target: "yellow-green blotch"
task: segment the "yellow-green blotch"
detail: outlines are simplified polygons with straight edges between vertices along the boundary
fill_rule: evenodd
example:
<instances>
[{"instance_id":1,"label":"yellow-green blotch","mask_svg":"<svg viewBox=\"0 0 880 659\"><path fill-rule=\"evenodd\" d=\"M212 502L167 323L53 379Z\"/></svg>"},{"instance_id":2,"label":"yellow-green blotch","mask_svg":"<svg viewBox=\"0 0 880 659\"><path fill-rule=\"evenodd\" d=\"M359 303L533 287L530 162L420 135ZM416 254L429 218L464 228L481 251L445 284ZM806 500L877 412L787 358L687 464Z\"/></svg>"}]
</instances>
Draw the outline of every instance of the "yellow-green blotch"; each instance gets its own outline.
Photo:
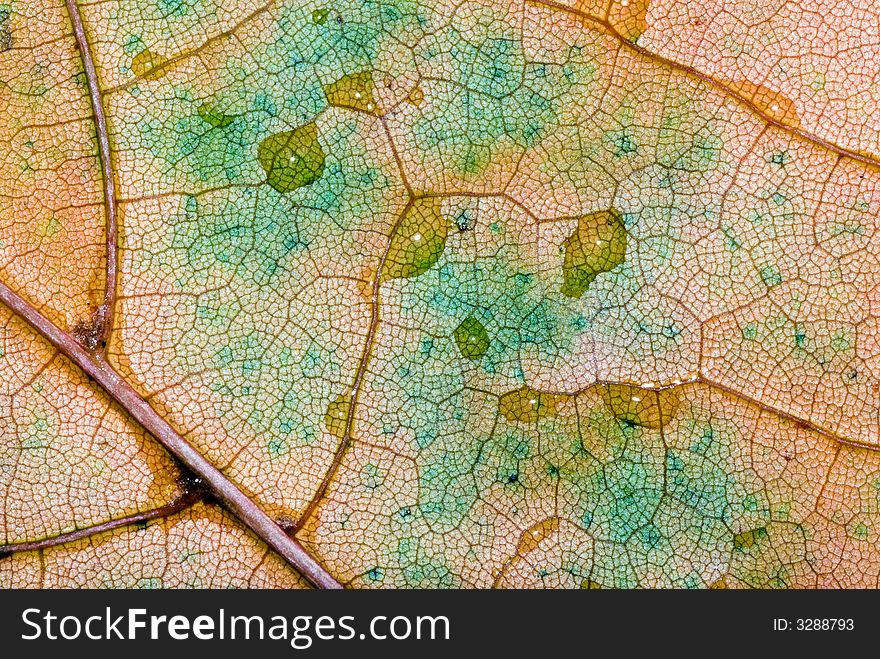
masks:
<instances>
[{"instance_id":1,"label":"yellow-green blotch","mask_svg":"<svg viewBox=\"0 0 880 659\"><path fill-rule=\"evenodd\" d=\"M579 298L588 288L598 274L609 271L624 262L627 243L627 232L620 213L613 209L593 213L580 217L576 229L563 243L564 253L562 294L572 298Z\"/></svg>"},{"instance_id":2,"label":"yellow-green blotch","mask_svg":"<svg viewBox=\"0 0 880 659\"><path fill-rule=\"evenodd\" d=\"M417 277L430 269L438 260L444 251L450 224L441 212L439 199L435 198L421 198L414 201L407 209L393 230L387 255L382 266L382 279Z\"/></svg>"},{"instance_id":3,"label":"yellow-green blotch","mask_svg":"<svg viewBox=\"0 0 880 659\"><path fill-rule=\"evenodd\" d=\"M318 130L315 122L310 122L294 129L273 134L263 139L258 148L257 159L267 175L267 183L280 193L287 193L312 183L322 176L325 164L325 154L318 139Z\"/></svg>"}]
</instances>

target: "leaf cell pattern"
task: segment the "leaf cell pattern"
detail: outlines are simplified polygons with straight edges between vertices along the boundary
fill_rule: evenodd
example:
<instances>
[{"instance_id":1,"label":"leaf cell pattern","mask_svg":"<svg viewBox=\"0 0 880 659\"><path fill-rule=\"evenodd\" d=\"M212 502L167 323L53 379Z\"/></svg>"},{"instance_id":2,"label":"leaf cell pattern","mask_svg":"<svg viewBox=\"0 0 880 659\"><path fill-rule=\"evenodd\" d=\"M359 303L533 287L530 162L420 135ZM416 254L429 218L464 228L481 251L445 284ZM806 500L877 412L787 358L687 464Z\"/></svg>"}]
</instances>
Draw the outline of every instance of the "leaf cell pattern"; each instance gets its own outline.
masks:
<instances>
[{"instance_id":1,"label":"leaf cell pattern","mask_svg":"<svg viewBox=\"0 0 880 659\"><path fill-rule=\"evenodd\" d=\"M878 15L871 6L811 0L737 3L628 0L155 0L8 0L0 9L0 580L4 587L327 587L702 588L877 587L880 579L880 167Z\"/></svg>"}]
</instances>

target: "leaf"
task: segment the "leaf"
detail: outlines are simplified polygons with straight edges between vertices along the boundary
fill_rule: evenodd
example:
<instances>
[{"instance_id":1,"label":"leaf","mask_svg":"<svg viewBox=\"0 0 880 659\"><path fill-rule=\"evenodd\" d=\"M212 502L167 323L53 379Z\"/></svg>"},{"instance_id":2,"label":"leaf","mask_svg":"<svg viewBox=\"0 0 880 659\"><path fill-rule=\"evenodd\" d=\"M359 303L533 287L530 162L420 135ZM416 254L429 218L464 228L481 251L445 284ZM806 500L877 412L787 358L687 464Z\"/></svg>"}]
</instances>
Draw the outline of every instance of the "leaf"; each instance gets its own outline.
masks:
<instances>
[{"instance_id":1,"label":"leaf","mask_svg":"<svg viewBox=\"0 0 880 659\"><path fill-rule=\"evenodd\" d=\"M837 47L849 24L804 2L748 3L736 9L666 0L547 2L269 2L262 6L205 0L81 5L43 0L0 5L0 138L6 146L0 172L0 370L1 583L5 586L212 587L623 587L856 587L876 584L880 443L876 232L880 193L873 71L850 61L875 46Z\"/></svg>"},{"instance_id":2,"label":"leaf","mask_svg":"<svg viewBox=\"0 0 880 659\"><path fill-rule=\"evenodd\" d=\"M20 292L48 318L72 331L86 326L101 301L105 265L104 226L101 173L87 89L63 5L27 6L3 4L2 25L11 46L0 54L4 61L0 70L0 135L4 156L0 171L0 235L3 281ZM0 542L11 545L66 533L161 506L174 496L179 471L169 456L75 367L5 308L0 309L0 434L0 485L3 491Z\"/></svg>"},{"instance_id":3,"label":"leaf","mask_svg":"<svg viewBox=\"0 0 880 659\"><path fill-rule=\"evenodd\" d=\"M12 587L29 587L38 583L43 588L75 587L82 588L300 588L308 586L303 580L290 572L288 567L224 512L198 502L188 510L168 516L149 526L122 528L45 550L42 556L29 552L17 554L0 564L3 582Z\"/></svg>"}]
</instances>

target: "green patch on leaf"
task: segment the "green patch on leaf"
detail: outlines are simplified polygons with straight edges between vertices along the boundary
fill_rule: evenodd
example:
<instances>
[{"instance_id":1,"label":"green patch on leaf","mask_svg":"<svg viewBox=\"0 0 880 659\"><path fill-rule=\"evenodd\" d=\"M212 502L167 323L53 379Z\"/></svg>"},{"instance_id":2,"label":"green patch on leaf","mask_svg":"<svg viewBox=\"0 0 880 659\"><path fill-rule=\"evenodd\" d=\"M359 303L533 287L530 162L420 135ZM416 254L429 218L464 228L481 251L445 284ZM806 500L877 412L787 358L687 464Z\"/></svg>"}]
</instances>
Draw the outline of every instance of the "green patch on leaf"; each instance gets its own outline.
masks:
<instances>
[{"instance_id":1,"label":"green patch on leaf","mask_svg":"<svg viewBox=\"0 0 880 659\"><path fill-rule=\"evenodd\" d=\"M733 540L734 550L741 552L748 552L762 541L768 537L768 533L765 527L759 528L743 532L735 535Z\"/></svg>"},{"instance_id":2,"label":"green patch on leaf","mask_svg":"<svg viewBox=\"0 0 880 659\"><path fill-rule=\"evenodd\" d=\"M617 419L631 425L658 430L663 428L673 417L678 408L680 403L677 391L673 389L665 389L657 391L626 384L600 385L601 395L606 404Z\"/></svg>"},{"instance_id":3,"label":"green patch on leaf","mask_svg":"<svg viewBox=\"0 0 880 659\"><path fill-rule=\"evenodd\" d=\"M490 339L487 331L484 325L477 319L470 315L461 322L454 332L454 337L459 350L466 359L477 361L483 358L489 349Z\"/></svg>"},{"instance_id":4,"label":"green patch on leaf","mask_svg":"<svg viewBox=\"0 0 880 659\"><path fill-rule=\"evenodd\" d=\"M416 277L426 272L438 261L444 250L449 230L449 223L441 213L439 202L436 198L421 198L412 203L407 209L393 230L387 255L382 266L382 278L387 279Z\"/></svg>"},{"instance_id":5,"label":"green patch on leaf","mask_svg":"<svg viewBox=\"0 0 880 659\"><path fill-rule=\"evenodd\" d=\"M319 8L312 11L311 18L312 22L317 25L323 25L327 22L329 15L329 10L326 8Z\"/></svg>"},{"instance_id":6,"label":"green patch on leaf","mask_svg":"<svg viewBox=\"0 0 880 659\"><path fill-rule=\"evenodd\" d=\"M509 392L499 398L499 411L509 422L534 423L542 418L557 416L560 407L567 396L540 392L528 386L524 386Z\"/></svg>"},{"instance_id":7,"label":"green patch on leaf","mask_svg":"<svg viewBox=\"0 0 880 659\"><path fill-rule=\"evenodd\" d=\"M257 159L267 175L267 183L274 189L281 193L287 193L315 182L323 175L325 163L325 153L318 140L318 131L315 123L311 122L292 130L279 132L264 138L258 148Z\"/></svg>"},{"instance_id":8,"label":"green patch on leaf","mask_svg":"<svg viewBox=\"0 0 880 659\"><path fill-rule=\"evenodd\" d=\"M627 232L620 213L612 209L589 214L579 218L577 228L563 243L564 253L562 294L572 298L580 298L599 274L609 271L624 262L627 243Z\"/></svg>"},{"instance_id":9,"label":"green patch on leaf","mask_svg":"<svg viewBox=\"0 0 880 659\"><path fill-rule=\"evenodd\" d=\"M374 114L379 114L374 95L374 85L372 71L367 70L345 75L333 82L324 86L324 92L330 105L343 108Z\"/></svg>"},{"instance_id":10,"label":"green patch on leaf","mask_svg":"<svg viewBox=\"0 0 880 659\"><path fill-rule=\"evenodd\" d=\"M212 105L208 103L202 103L198 109L198 115L203 121L213 127L222 129L228 127L235 119L238 115L227 114L219 111Z\"/></svg>"}]
</instances>

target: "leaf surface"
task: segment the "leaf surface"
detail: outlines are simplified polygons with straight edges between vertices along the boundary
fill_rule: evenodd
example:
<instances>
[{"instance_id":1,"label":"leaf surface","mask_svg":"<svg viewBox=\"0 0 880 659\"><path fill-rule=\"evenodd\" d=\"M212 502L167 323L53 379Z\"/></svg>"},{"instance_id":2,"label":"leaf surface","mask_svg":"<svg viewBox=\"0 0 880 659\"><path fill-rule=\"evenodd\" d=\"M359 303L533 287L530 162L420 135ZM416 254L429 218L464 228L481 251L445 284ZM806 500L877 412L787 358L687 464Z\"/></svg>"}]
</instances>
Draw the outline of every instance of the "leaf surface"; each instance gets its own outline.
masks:
<instances>
[{"instance_id":1,"label":"leaf surface","mask_svg":"<svg viewBox=\"0 0 880 659\"><path fill-rule=\"evenodd\" d=\"M876 586L880 423L877 225L880 194L872 111L873 69L849 67L851 27L806 3L779 3L778 11L661 1L504 2L232 2L189 0L58 5L45 0L4 9L0 136L8 145L0 183L1 276L46 322L4 316L1 403L8 410L0 466L7 558L0 560L1 583L32 586L295 586L309 566L277 545L279 527L298 540L332 580L353 587L793 587ZM123 552L131 558L113 569L100 568L103 558ZM187 551L207 558L167 568ZM203 497L210 490L240 521Z\"/></svg>"}]
</instances>

